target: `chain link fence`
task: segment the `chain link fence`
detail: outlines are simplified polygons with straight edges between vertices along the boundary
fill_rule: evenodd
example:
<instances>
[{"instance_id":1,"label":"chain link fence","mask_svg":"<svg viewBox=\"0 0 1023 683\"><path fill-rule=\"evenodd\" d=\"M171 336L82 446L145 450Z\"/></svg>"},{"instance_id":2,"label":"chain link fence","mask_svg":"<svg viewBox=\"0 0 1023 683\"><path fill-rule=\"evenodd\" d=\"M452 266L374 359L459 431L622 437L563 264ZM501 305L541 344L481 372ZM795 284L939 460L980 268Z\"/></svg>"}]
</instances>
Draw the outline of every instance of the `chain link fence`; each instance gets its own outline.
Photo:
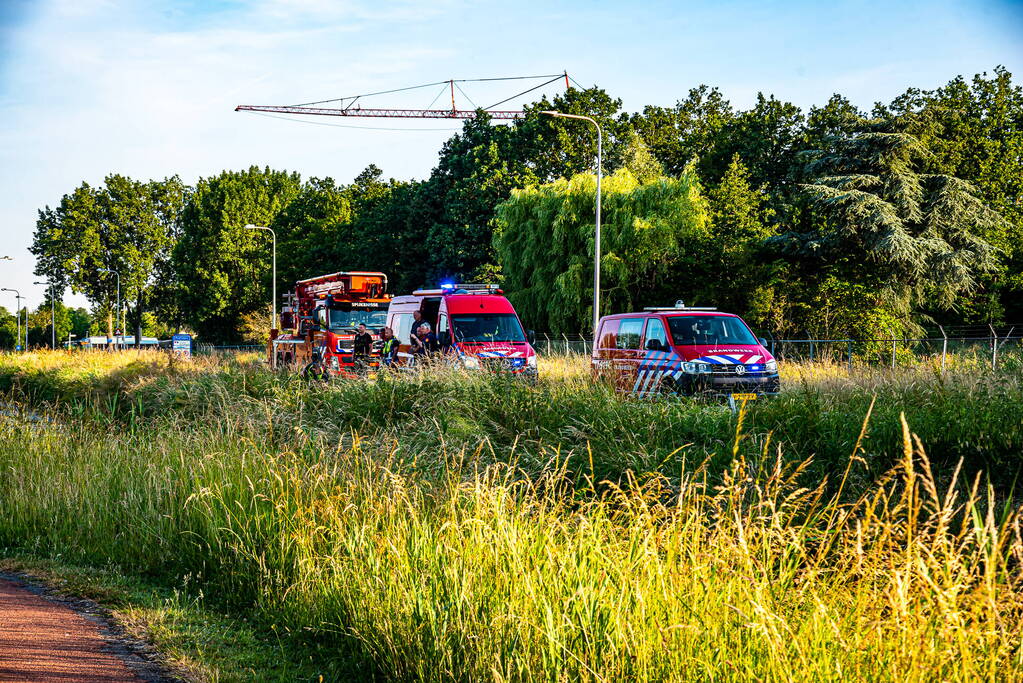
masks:
<instances>
[{"instance_id":1,"label":"chain link fence","mask_svg":"<svg viewBox=\"0 0 1023 683\"><path fill-rule=\"evenodd\" d=\"M783 339L765 338L767 348L777 360L790 362L844 364L850 367L857 364L894 367L913 364L925 360L932 361L944 368L951 358L986 364L994 368L1007 357L1023 358L1023 325L994 327L974 326L939 327L935 332L916 338L893 336L868 339L836 338L832 339ZM536 334L534 347L539 354L545 356L590 356L593 349L593 338L583 335L563 335ZM224 346L198 343L193 350L197 355L224 355L249 352L263 353L266 346L250 344Z\"/></svg>"},{"instance_id":2,"label":"chain link fence","mask_svg":"<svg viewBox=\"0 0 1023 683\"><path fill-rule=\"evenodd\" d=\"M1023 325L998 327L972 326L940 327L931 334L915 338L893 336L870 339L837 338L833 339L765 339L767 348L777 360L795 362L817 362L848 365L861 364L896 367L931 360L944 367L951 357L967 359L997 367L1000 359L1009 356L1023 356ZM581 335L559 335L537 334L534 347L540 355L592 355L592 338Z\"/></svg>"}]
</instances>

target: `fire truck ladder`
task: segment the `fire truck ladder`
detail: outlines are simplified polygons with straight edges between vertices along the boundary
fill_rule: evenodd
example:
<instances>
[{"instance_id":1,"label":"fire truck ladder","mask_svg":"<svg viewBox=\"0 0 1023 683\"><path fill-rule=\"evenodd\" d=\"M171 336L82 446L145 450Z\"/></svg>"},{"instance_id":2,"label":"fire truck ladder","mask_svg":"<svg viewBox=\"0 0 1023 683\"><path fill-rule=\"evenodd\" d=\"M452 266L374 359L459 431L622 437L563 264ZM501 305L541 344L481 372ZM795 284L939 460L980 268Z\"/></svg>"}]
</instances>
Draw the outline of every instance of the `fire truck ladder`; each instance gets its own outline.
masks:
<instances>
[{"instance_id":1,"label":"fire truck ladder","mask_svg":"<svg viewBox=\"0 0 1023 683\"><path fill-rule=\"evenodd\" d=\"M347 117L426 119L473 119L481 109L495 120L511 120L524 118L524 111L494 109L501 105L560 80L564 79L566 89L570 89L570 77L566 71L560 74L550 75L470 79L454 79L390 90L292 105L238 105L234 111L245 112ZM463 83L526 80L534 80L549 79L539 84L484 108L459 109L456 104L456 88L469 103L474 104L459 84ZM360 101L371 97L432 87L444 86L426 109L396 108L363 108ZM451 107L443 109L431 108L439 97L446 92L450 94ZM338 103L335 107L317 106Z\"/></svg>"}]
</instances>

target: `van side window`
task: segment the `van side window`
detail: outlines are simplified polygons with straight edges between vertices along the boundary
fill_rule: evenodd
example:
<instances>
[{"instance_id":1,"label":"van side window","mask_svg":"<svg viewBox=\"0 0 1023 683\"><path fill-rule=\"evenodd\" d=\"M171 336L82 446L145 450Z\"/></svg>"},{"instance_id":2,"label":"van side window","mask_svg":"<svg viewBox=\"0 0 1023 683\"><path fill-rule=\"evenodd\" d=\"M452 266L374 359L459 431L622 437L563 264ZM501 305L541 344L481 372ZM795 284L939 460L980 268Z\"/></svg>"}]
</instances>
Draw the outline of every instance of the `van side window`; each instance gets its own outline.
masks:
<instances>
[{"instance_id":1,"label":"van side window","mask_svg":"<svg viewBox=\"0 0 1023 683\"><path fill-rule=\"evenodd\" d=\"M644 338L644 346L645 350L664 351L668 350L667 333L661 320L657 318L649 318L647 321L646 330Z\"/></svg>"},{"instance_id":2,"label":"van side window","mask_svg":"<svg viewBox=\"0 0 1023 683\"><path fill-rule=\"evenodd\" d=\"M598 348L609 349L617 348L616 334L617 335L619 324L619 319L604 320L600 329L600 336Z\"/></svg>"},{"instance_id":3,"label":"van side window","mask_svg":"<svg viewBox=\"0 0 1023 683\"><path fill-rule=\"evenodd\" d=\"M617 339L617 349L639 349L644 320L640 318L622 319L620 322Z\"/></svg>"},{"instance_id":4,"label":"van side window","mask_svg":"<svg viewBox=\"0 0 1023 683\"><path fill-rule=\"evenodd\" d=\"M411 313L402 313L395 315L392 325L393 331L400 344L406 345L410 343L410 334L413 317Z\"/></svg>"}]
</instances>

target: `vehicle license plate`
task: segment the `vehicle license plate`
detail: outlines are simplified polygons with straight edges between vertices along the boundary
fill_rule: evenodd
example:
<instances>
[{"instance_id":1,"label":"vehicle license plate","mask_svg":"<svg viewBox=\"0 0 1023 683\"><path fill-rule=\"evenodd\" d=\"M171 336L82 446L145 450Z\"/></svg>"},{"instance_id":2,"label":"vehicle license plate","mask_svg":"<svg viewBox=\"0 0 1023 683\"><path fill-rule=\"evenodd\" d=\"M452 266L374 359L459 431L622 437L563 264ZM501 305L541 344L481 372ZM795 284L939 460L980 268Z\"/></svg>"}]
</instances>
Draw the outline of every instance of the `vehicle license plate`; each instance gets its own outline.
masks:
<instances>
[{"instance_id":1,"label":"vehicle license plate","mask_svg":"<svg viewBox=\"0 0 1023 683\"><path fill-rule=\"evenodd\" d=\"M755 393L734 393L730 395L734 400L738 401L743 400L757 400L758 395Z\"/></svg>"}]
</instances>

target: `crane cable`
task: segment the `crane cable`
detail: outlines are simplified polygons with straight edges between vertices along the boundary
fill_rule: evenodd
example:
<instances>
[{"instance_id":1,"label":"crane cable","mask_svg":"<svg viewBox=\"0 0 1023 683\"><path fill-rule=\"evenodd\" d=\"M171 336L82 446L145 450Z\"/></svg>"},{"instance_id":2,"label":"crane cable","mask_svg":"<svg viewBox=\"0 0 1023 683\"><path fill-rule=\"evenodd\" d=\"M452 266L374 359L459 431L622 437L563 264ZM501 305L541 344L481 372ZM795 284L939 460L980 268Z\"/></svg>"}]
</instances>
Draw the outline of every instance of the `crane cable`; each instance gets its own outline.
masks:
<instances>
[{"instance_id":1,"label":"crane cable","mask_svg":"<svg viewBox=\"0 0 1023 683\"><path fill-rule=\"evenodd\" d=\"M376 92L317 101L291 105L288 106L299 107L343 101L407 91L440 85L446 85L454 83L483 82L551 78L555 79L564 77L565 74L552 75L525 76L467 79L452 79L419 85Z\"/></svg>"}]
</instances>

